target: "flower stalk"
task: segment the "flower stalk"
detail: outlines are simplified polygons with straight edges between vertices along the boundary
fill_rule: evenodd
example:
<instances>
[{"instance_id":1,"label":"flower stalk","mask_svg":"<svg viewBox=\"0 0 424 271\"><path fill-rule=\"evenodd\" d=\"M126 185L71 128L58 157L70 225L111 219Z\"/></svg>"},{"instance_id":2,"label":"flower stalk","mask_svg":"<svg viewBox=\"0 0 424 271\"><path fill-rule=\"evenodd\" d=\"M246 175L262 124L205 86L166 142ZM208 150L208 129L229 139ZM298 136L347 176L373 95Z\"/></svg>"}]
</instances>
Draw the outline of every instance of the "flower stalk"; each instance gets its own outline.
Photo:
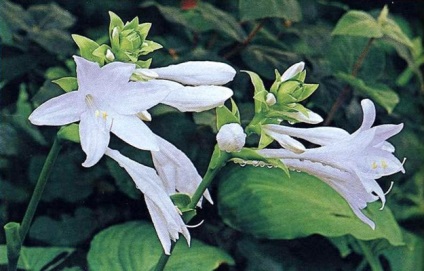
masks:
<instances>
[{"instance_id":1,"label":"flower stalk","mask_svg":"<svg viewBox=\"0 0 424 271\"><path fill-rule=\"evenodd\" d=\"M40 201L46 184L54 165L61 148L60 140L56 137L54 142L46 159L38 179L31 198L22 221L21 224L14 222L10 222L4 226L6 232L7 240L8 268L9 271L13 271L17 269L17 265L21 248L29 229L38 205Z\"/></svg>"}]
</instances>

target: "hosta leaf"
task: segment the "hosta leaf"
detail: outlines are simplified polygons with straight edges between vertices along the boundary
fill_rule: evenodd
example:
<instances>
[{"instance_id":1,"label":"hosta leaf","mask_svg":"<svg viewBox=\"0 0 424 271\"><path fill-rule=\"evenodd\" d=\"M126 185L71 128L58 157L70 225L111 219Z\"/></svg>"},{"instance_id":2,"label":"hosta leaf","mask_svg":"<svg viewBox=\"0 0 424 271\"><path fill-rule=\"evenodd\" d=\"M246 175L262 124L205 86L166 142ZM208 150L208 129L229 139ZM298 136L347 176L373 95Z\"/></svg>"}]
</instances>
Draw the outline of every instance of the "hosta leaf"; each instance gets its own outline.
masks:
<instances>
[{"instance_id":1,"label":"hosta leaf","mask_svg":"<svg viewBox=\"0 0 424 271\"><path fill-rule=\"evenodd\" d=\"M282 170L256 167L233 167L221 178L218 199L220 213L225 223L241 231L249 233L259 238L278 239L291 239L303 237L314 234L318 234L330 237L336 237L350 234L361 240L386 239L393 245L402 245L402 236L400 229L391 212L387 207L380 212L380 203L369 204L363 212L376 223L376 229L374 230L357 218L345 200L329 186L319 179L304 173L290 172L290 179Z\"/></svg>"},{"instance_id":2,"label":"hosta leaf","mask_svg":"<svg viewBox=\"0 0 424 271\"><path fill-rule=\"evenodd\" d=\"M363 11L352 10L343 15L336 25L331 35L342 35L359 36L373 38L379 38L383 37L383 32L380 25L378 24L377 20L367 13Z\"/></svg>"},{"instance_id":3,"label":"hosta leaf","mask_svg":"<svg viewBox=\"0 0 424 271\"><path fill-rule=\"evenodd\" d=\"M73 248L65 247L22 247L20 259L18 265L19 270L50 270L64 261L68 257L69 257L74 250ZM0 245L0 265L7 265L6 245ZM48 266L48 269L45 268Z\"/></svg>"},{"instance_id":4,"label":"hosta leaf","mask_svg":"<svg viewBox=\"0 0 424 271\"><path fill-rule=\"evenodd\" d=\"M134 221L110 227L96 235L91 244L90 250L88 254L88 262L90 270L113 271L118 270L137 271L152 270L155 266L162 253L162 247L158 239L155 231L152 225L141 221ZM193 239L189 248L184 240L181 240L176 246L164 270L173 271L200 270L214 270L224 263L234 265L234 260L227 253L215 247L210 246Z\"/></svg>"}]
</instances>

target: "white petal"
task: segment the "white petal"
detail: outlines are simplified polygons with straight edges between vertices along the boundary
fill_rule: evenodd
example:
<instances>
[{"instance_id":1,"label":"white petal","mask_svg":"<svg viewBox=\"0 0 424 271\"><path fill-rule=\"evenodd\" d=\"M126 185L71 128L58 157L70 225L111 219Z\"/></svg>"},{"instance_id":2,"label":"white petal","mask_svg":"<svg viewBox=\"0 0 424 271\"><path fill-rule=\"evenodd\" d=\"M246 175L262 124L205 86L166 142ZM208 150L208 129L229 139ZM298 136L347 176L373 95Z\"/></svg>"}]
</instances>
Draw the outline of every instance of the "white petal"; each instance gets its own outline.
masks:
<instances>
[{"instance_id":1,"label":"white petal","mask_svg":"<svg viewBox=\"0 0 424 271\"><path fill-rule=\"evenodd\" d=\"M109 143L110 137L109 131L104 129L105 128L98 124L96 119L94 115L91 111L87 111L82 114L79 129L80 138L82 149L86 153L87 157L85 161L82 165L85 167L90 167L94 165L101 159L104 154Z\"/></svg>"},{"instance_id":2,"label":"white petal","mask_svg":"<svg viewBox=\"0 0 424 271\"><path fill-rule=\"evenodd\" d=\"M282 82L286 81L290 79L296 75L304 70L305 64L304 62L299 62L295 64L294 64L291 66L282 74L281 79Z\"/></svg>"},{"instance_id":3,"label":"white petal","mask_svg":"<svg viewBox=\"0 0 424 271\"><path fill-rule=\"evenodd\" d=\"M76 66L77 82L78 80L79 91L83 92L85 94L89 94L85 91L90 90L86 87L91 85L93 80L95 80L100 72L101 69L98 63L89 61L84 58L77 56L73 56Z\"/></svg>"},{"instance_id":4,"label":"white petal","mask_svg":"<svg viewBox=\"0 0 424 271\"><path fill-rule=\"evenodd\" d=\"M67 124L78 121L81 115L86 108L83 97L76 91L72 91L51 99L41 105L36 109L32 113L29 117L30 122L36 125L50 125L59 126Z\"/></svg>"},{"instance_id":5,"label":"white petal","mask_svg":"<svg viewBox=\"0 0 424 271\"><path fill-rule=\"evenodd\" d=\"M170 143L161 137L156 137L159 144L159 151L155 151L151 152L154 164L167 190L168 194L173 194L177 191L192 196L202 180L191 160L180 150ZM204 194L205 198L211 203L213 202L207 190ZM200 201L198 205L202 205Z\"/></svg>"},{"instance_id":6,"label":"white petal","mask_svg":"<svg viewBox=\"0 0 424 271\"><path fill-rule=\"evenodd\" d=\"M374 104L371 100L367 99L363 99L361 102L361 104L363 112L363 120L360 130L369 129L370 129L373 124L375 120L376 114L376 112Z\"/></svg>"},{"instance_id":7,"label":"white petal","mask_svg":"<svg viewBox=\"0 0 424 271\"><path fill-rule=\"evenodd\" d=\"M379 125L372 128L370 129L375 129L375 137L372 144L378 144L382 142L399 133L403 128L403 124L394 125L392 124L387 124L383 125Z\"/></svg>"},{"instance_id":8,"label":"white petal","mask_svg":"<svg viewBox=\"0 0 424 271\"><path fill-rule=\"evenodd\" d=\"M113 117L113 122L111 126L111 131L117 136L129 144L137 148L145 150L158 150L159 148L156 139L156 135L148 128L146 124L134 115L124 116L126 115L117 115Z\"/></svg>"},{"instance_id":9,"label":"white petal","mask_svg":"<svg viewBox=\"0 0 424 271\"><path fill-rule=\"evenodd\" d=\"M196 87L185 87L171 92L165 99L162 103L174 107L183 112L190 111L198 112L208 110L224 104L224 102L228 99L233 95L233 91L229 88L218 86L198 86Z\"/></svg>"},{"instance_id":10,"label":"white petal","mask_svg":"<svg viewBox=\"0 0 424 271\"><path fill-rule=\"evenodd\" d=\"M163 80L152 80L145 82L129 82L117 93L108 97L108 104L118 113L127 115L136 114L142 111L144 111L160 103L173 91L177 91L180 89L185 88L181 85L174 82Z\"/></svg>"},{"instance_id":11,"label":"white petal","mask_svg":"<svg viewBox=\"0 0 424 271\"><path fill-rule=\"evenodd\" d=\"M268 130L277 133L289 135L294 137L303 139L315 144L323 146L328 144L333 143L349 136L348 132L342 129L333 127L328 127L306 128L298 128L279 125L269 124L263 126Z\"/></svg>"},{"instance_id":12,"label":"white petal","mask_svg":"<svg viewBox=\"0 0 424 271\"><path fill-rule=\"evenodd\" d=\"M308 110L308 115L306 115L301 112L285 112L284 115L285 115L300 122L312 124L317 124L323 121L323 119L321 116L314 112L310 110Z\"/></svg>"},{"instance_id":13,"label":"white petal","mask_svg":"<svg viewBox=\"0 0 424 271\"><path fill-rule=\"evenodd\" d=\"M263 130L267 135L271 137L279 143L282 147L296 153L301 153L305 151L306 149L302 143L285 134L279 133L267 128L267 125L263 125Z\"/></svg>"},{"instance_id":14,"label":"white petal","mask_svg":"<svg viewBox=\"0 0 424 271\"><path fill-rule=\"evenodd\" d=\"M179 64L166 67L150 69L159 75L159 78L173 80L184 84L191 85L220 85L225 84L232 80L235 76L236 72L232 67L224 63L207 61L190 61Z\"/></svg>"}]
</instances>

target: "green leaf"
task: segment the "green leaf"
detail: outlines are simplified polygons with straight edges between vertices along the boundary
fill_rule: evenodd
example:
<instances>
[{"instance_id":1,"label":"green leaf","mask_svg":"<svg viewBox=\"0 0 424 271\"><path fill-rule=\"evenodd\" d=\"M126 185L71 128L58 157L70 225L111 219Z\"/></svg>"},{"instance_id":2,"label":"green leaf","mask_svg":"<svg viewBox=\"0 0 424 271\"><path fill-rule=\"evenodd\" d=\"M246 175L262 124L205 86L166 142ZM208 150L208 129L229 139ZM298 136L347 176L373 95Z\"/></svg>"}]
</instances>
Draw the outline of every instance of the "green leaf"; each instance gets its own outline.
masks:
<instances>
[{"instance_id":1,"label":"green leaf","mask_svg":"<svg viewBox=\"0 0 424 271\"><path fill-rule=\"evenodd\" d=\"M363 11L352 10L343 15L336 25L331 35L343 35L358 36L372 38L380 38L384 35L381 27L378 23L375 18Z\"/></svg>"},{"instance_id":2,"label":"green leaf","mask_svg":"<svg viewBox=\"0 0 424 271\"><path fill-rule=\"evenodd\" d=\"M75 42L79 48L80 50L80 55L84 58L88 60L97 62L102 65L103 63L103 59L93 55L93 51L97 49L100 46L96 42L88 38L79 35L73 34L72 37Z\"/></svg>"},{"instance_id":3,"label":"green leaf","mask_svg":"<svg viewBox=\"0 0 424 271\"><path fill-rule=\"evenodd\" d=\"M58 85L66 92L69 92L78 89L78 85L77 78L75 77L65 77L51 81L54 83Z\"/></svg>"},{"instance_id":4,"label":"green leaf","mask_svg":"<svg viewBox=\"0 0 424 271\"><path fill-rule=\"evenodd\" d=\"M273 80L275 74L274 69L283 70L294 63L299 62L299 57L295 53L283 50L279 48L272 47L264 45L249 45L242 51L241 55L244 62L249 68L258 72L261 76L271 80Z\"/></svg>"},{"instance_id":5,"label":"green leaf","mask_svg":"<svg viewBox=\"0 0 424 271\"><path fill-rule=\"evenodd\" d=\"M239 8L240 16L242 21L247 21L273 17L277 18L281 18L296 22L300 21L302 18L302 13L301 8L297 0L239 0Z\"/></svg>"},{"instance_id":6,"label":"green leaf","mask_svg":"<svg viewBox=\"0 0 424 271\"><path fill-rule=\"evenodd\" d=\"M60 264L76 250L68 247L22 247L21 254L18 264L18 268L25 270L51 270L56 267ZM0 245L0 265L7 265L6 245Z\"/></svg>"},{"instance_id":7,"label":"green leaf","mask_svg":"<svg viewBox=\"0 0 424 271\"><path fill-rule=\"evenodd\" d=\"M236 123L240 124L240 118L238 114L238 110L236 105L233 101L232 104L232 110L230 111L225 105L217 107L216 110L216 119L217 129L219 130L223 125L231 123Z\"/></svg>"},{"instance_id":8,"label":"green leaf","mask_svg":"<svg viewBox=\"0 0 424 271\"><path fill-rule=\"evenodd\" d=\"M68 140L72 142L79 143L80 143L79 130L79 125L77 124L69 124L71 125L63 126L61 127L57 134L58 138L64 140Z\"/></svg>"},{"instance_id":9,"label":"green leaf","mask_svg":"<svg viewBox=\"0 0 424 271\"><path fill-rule=\"evenodd\" d=\"M36 218L31 227L29 235L30 237L53 245L66 246L73 246L78 244L85 240L93 233L97 226L97 218L95 213L90 209L81 207L77 209L74 216L63 214L59 220L55 220L47 216L40 216Z\"/></svg>"},{"instance_id":10,"label":"green leaf","mask_svg":"<svg viewBox=\"0 0 424 271\"><path fill-rule=\"evenodd\" d=\"M155 231L151 224L140 221L134 221L110 227L96 235L91 243L90 250L88 254L88 263L90 270L95 271L99 270L104 271L112 270L145 271L152 270L155 266L162 253L162 247L158 239ZM197 240L192 240L190 248L182 239L177 244L164 270L180 271L193 270L213 270L217 268L222 264L234 265L234 260L226 253L218 248L207 245Z\"/></svg>"},{"instance_id":11,"label":"green leaf","mask_svg":"<svg viewBox=\"0 0 424 271\"><path fill-rule=\"evenodd\" d=\"M257 113L261 112L263 107L267 108L266 100L267 90L266 90L262 80L259 76L259 75L253 72L249 71L243 71L245 72L249 75L254 88L255 112Z\"/></svg>"},{"instance_id":12,"label":"green leaf","mask_svg":"<svg viewBox=\"0 0 424 271\"><path fill-rule=\"evenodd\" d=\"M0 16L0 36L2 44L8 45L12 45L13 43L13 39L12 32L9 26Z\"/></svg>"},{"instance_id":13,"label":"green leaf","mask_svg":"<svg viewBox=\"0 0 424 271\"><path fill-rule=\"evenodd\" d=\"M314 234L319 234L328 237L335 237L349 234L360 240L386 239L393 245L403 245L402 236L398 225L389 209L379 210L381 203L369 204L364 213L377 224L374 230L357 218L345 200L335 191L321 180L304 173L290 172L290 178L280 170L256 167L232 167L221 179L218 198L219 211L225 223L241 231L249 233L259 238L278 239L291 239L303 237Z\"/></svg>"},{"instance_id":14,"label":"green leaf","mask_svg":"<svg viewBox=\"0 0 424 271\"><path fill-rule=\"evenodd\" d=\"M386 85L380 83L376 83L372 84L366 82L349 74L341 73L337 73L336 77L342 80L350 85L358 91L370 98L386 109L388 113L391 113L395 107L399 102L399 97L397 93Z\"/></svg>"},{"instance_id":15,"label":"green leaf","mask_svg":"<svg viewBox=\"0 0 424 271\"><path fill-rule=\"evenodd\" d=\"M46 5L33 5L28 8L27 12L34 22L40 29L44 30L48 30L55 29L64 32L63 30L69 28L75 23L76 19L73 15L66 10L62 8L54 2Z\"/></svg>"}]
</instances>

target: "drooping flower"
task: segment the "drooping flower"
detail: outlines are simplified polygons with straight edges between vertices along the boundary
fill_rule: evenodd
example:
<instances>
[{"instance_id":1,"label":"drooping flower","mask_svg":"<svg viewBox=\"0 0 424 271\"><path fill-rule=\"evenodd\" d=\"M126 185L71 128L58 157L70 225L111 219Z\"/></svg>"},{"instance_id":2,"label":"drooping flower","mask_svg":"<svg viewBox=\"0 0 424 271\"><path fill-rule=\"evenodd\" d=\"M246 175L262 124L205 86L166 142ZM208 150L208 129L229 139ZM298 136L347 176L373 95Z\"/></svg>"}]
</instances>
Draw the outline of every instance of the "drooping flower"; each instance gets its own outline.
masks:
<instances>
[{"instance_id":1,"label":"drooping flower","mask_svg":"<svg viewBox=\"0 0 424 271\"><path fill-rule=\"evenodd\" d=\"M168 195L172 195L178 192L193 196L198 186L202 180L191 160L180 150L172 144L164 139L158 136L157 141L159 145L159 151L151 151L154 165L160 177ZM204 197L212 204L213 202L207 189L204 194ZM199 200L198 206L200 207L202 202Z\"/></svg>"},{"instance_id":2,"label":"drooping flower","mask_svg":"<svg viewBox=\"0 0 424 271\"><path fill-rule=\"evenodd\" d=\"M79 57L74 57L77 67L78 90L66 93L47 101L36 109L29 118L32 123L38 125L54 125L59 126L68 124L73 122L80 121L80 127L79 131L82 148L88 157L82 166L89 167L97 163L106 151L110 138L110 131L129 144L137 148L147 150L158 150L158 145L156 141L156 137L146 125L140 120L147 120L151 117L147 110L160 102L177 108L182 111L200 111L209 109L222 104L233 94L232 90L226 87L210 85L192 86L185 86L173 81L158 78L141 82L131 82L130 78L136 70L135 64L114 62L101 67L96 63L88 61ZM234 74L226 72L216 76L215 80L224 83L233 80ZM197 74L211 73L207 69L207 65L201 64ZM178 75L174 74L173 80L178 81ZM205 80L205 84L211 84L209 80ZM166 72L167 67L161 69ZM182 75L183 81L186 75Z\"/></svg>"},{"instance_id":3,"label":"drooping flower","mask_svg":"<svg viewBox=\"0 0 424 271\"><path fill-rule=\"evenodd\" d=\"M230 123L222 126L218 132L216 136L218 146L220 150L228 152L238 152L244 147L247 135L245 134L243 129L240 124L236 123Z\"/></svg>"},{"instance_id":4,"label":"drooping flower","mask_svg":"<svg viewBox=\"0 0 424 271\"><path fill-rule=\"evenodd\" d=\"M375 119L375 106L370 100L366 99L361 102L364 115L361 127L355 132L351 134L339 128L331 127L307 128L297 128L274 125L266 125L266 129L273 131L269 135L278 141L280 135L289 137L296 142L286 149L266 149L258 151L262 156L281 159L288 167L308 173L319 178L328 184L346 199L353 211L363 221L375 229L375 224L360 211L370 202L380 199L384 208L385 200L385 194L375 180L384 176L391 175L400 171L404 172L403 164L393 155L394 147L385 140L401 132L403 124L394 125L388 124L371 127ZM321 146L316 148L305 149L296 153L291 150L299 142L290 136L303 139Z\"/></svg>"},{"instance_id":5,"label":"drooping flower","mask_svg":"<svg viewBox=\"0 0 424 271\"><path fill-rule=\"evenodd\" d=\"M176 241L179 237L180 232L186 239L188 244L190 244L190 234L176 207L170 199L160 178L157 174L154 169L143 165L136 162L123 155L118 151L107 148L105 154L113 159L122 167L126 170L133 180L140 191L144 194L145 200L159 239L163 247L165 253L170 255L171 241Z\"/></svg>"}]
</instances>

